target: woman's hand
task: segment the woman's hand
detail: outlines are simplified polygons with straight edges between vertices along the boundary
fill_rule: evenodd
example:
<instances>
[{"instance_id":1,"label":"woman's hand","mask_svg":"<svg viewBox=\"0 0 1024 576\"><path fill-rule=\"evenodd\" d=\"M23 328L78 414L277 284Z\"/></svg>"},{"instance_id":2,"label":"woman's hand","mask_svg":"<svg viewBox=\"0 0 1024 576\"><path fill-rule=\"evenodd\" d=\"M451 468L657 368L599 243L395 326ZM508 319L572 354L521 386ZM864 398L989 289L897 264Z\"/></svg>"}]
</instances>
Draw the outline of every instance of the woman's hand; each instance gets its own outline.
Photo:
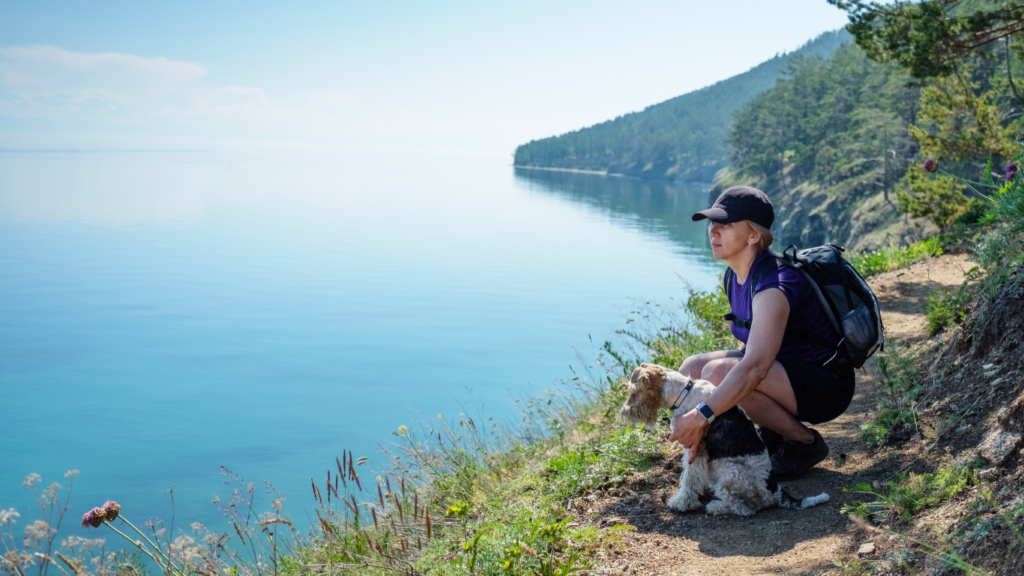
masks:
<instances>
[{"instance_id":1,"label":"woman's hand","mask_svg":"<svg viewBox=\"0 0 1024 576\"><path fill-rule=\"evenodd\" d=\"M669 440L680 443L684 449L695 448L698 446L704 435L708 426L707 420L695 409L694 409L682 415L675 416L673 423L673 428ZM693 463L696 458L697 450L690 450L689 463Z\"/></svg>"}]
</instances>

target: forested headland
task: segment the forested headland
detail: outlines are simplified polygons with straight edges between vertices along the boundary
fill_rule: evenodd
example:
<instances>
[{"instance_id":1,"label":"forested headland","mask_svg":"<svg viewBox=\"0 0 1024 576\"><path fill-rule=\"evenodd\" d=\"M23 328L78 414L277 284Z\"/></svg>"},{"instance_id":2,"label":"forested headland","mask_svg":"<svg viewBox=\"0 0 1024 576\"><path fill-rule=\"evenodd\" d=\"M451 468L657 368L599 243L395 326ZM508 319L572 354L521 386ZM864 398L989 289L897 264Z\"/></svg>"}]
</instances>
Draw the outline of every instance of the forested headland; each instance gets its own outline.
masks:
<instances>
[{"instance_id":1,"label":"forested headland","mask_svg":"<svg viewBox=\"0 0 1024 576\"><path fill-rule=\"evenodd\" d=\"M844 29L822 34L792 53L779 55L743 73L702 89L653 105L643 110L562 135L532 141L516 148L515 166L587 170L643 178L710 182L716 173L729 162L728 139L734 112L756 95L772 87L794 59L827 56L851 37Z\"/></svg>"}]
</instances>

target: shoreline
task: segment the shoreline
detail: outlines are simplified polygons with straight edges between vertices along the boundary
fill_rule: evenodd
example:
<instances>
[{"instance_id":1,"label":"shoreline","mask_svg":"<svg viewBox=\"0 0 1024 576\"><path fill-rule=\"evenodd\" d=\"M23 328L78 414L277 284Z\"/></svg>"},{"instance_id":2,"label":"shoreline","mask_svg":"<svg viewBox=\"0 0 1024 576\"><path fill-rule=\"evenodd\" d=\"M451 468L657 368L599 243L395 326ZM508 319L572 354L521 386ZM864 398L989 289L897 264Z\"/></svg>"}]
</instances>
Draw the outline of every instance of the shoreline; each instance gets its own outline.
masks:
<instances>
[{"instance_id":1,"label":"shoreline","mask_svg":"<svg viewBox=\"0 0 1024 576\"><path fill-rule=\"evenodd\" d=\"M544 167L512 164L513 169L520 169L546 171L599 175L609 178L622 178L653 182L660 182L672 184L695 184L701 186L706 186L709 191L715 182L708 182L659 178L644 178L637 176L618 173L609 173L604 171L564 168Z\"/></svg>"},{"instance_id":2,"label":"shoreline","mask_svg":"<svg viewBox=\"0 0 1024 576\"><path fill-rule=\"evenodd\" d=\"M623 177L625 175L613 174L609 175L606 171L589 170L565 168L544 167L512 164L513 168L533 170L538 170L562 172L578 173L608 176Z\"/></svg>"}]
</instances>

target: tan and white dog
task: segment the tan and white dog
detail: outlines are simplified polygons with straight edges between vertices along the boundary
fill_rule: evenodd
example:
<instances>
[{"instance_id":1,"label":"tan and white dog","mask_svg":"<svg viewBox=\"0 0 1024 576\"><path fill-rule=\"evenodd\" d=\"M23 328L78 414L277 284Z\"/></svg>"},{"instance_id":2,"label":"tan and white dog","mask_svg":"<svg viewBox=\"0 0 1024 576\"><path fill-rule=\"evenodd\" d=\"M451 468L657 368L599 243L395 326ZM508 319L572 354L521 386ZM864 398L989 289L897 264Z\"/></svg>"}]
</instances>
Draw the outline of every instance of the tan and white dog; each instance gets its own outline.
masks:
<instances>
[{"instance_id":1,"label":"tan and white dog","mask_svg":"<svg viewBox=\"0 0 1024 576\"><path fill-rule=\"evenodd\" d=\"M699 446L685 450L682 457L683 467L678 492L667 501L671 508L682 512L699 509L702 505L699 498L709 492L714 497L705 507L707 514L724 514L751 515L762 509L776 506L792 509L801 509L829 501L828 493L797 500L784 492L772 476L769 455L753 424L743 411L737 406L716 417ZM716 388L712 383L686 376L677 371L653 364L644 363L634 370L629 383L629 396L620 413L627 420L654 425L660 409L671 409L673 416L685 414L707 399ZM690 450L697 450L697 459L689 465Z\"/></svg>"}]
</instances>

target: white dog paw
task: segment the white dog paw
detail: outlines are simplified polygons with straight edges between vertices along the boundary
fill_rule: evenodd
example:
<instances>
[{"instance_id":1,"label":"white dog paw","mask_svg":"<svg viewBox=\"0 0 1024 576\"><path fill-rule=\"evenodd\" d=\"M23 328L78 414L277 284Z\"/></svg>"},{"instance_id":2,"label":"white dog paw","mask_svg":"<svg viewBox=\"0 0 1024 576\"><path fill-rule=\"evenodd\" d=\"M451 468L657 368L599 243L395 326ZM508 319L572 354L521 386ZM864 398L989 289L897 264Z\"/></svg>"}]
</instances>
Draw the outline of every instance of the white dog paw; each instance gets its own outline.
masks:
<instances>
[{"instance_id":1,"label":"white dog paw","mask_svg":"<svg viewBox=\"0 0 1024 576\"><path fill-rule=\"evenodd\" d=\"M668 500L668 506L673 509L682 512L690 511L700 507L700 503L698 499L690 496L682 492L678 492Z\"/></svg>"}]
</instances>

